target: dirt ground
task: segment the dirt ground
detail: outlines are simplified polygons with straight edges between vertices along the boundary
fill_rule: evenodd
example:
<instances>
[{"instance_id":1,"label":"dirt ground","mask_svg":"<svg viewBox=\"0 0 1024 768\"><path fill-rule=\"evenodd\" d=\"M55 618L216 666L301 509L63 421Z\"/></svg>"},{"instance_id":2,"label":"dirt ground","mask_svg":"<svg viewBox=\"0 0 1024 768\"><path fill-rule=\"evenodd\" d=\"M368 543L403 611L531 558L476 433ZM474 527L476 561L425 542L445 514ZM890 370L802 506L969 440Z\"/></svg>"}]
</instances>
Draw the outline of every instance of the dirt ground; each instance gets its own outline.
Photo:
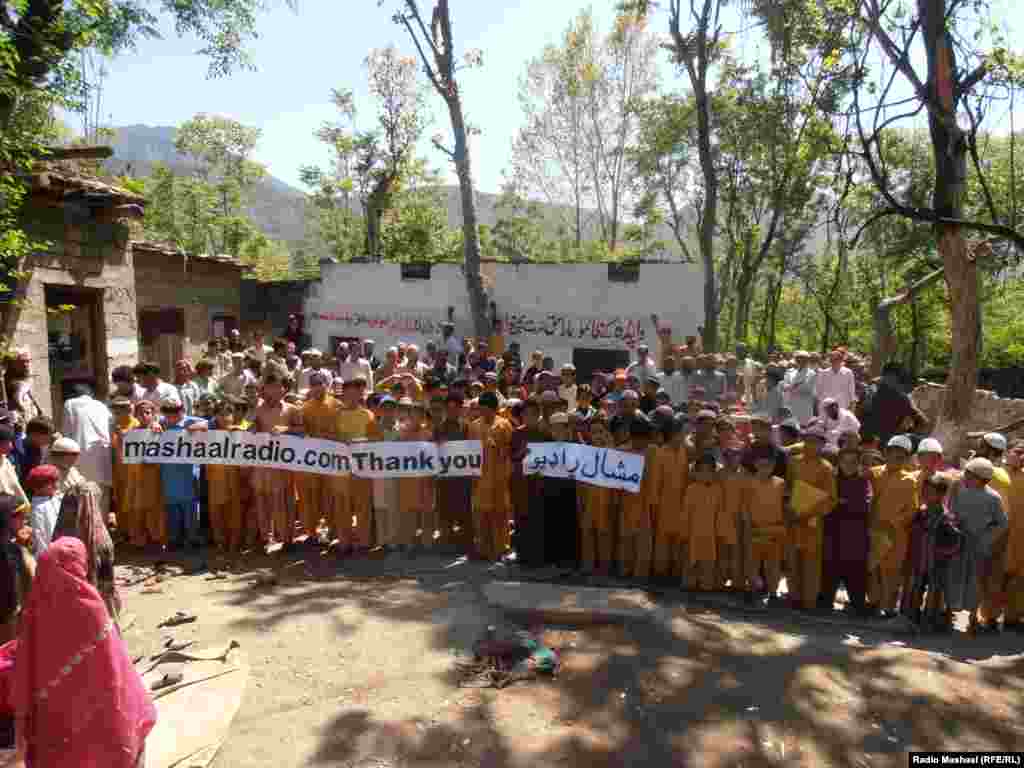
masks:
<instances>
[{"instance_id":1,"label":"dirt ground","mask_svg":"<svg viewBox=\"0 0 1024 768\"><path fill-rule=\"evenodd\" d=\"M248 656L252 671L242 707L214 768L329 766L340 768L457 767L506 768L648 766L754 767L759 766L906 766L908 750L1020 749L1024 741L1024 636L1012 634L971 639L961 634L929 638L897 637L875 628L775 614L696 606L679 595L661 594L662 620L617 627L545 628L545 640L563 653L563 670L556 679L520 683L500 691L457 687L453 665L488 625L504 621L484 601L480 589L488 579L518 579L516 569L431 557L340 561L311 550L287 556L250 555L228 562L196 554L171 561L157 582L152 559L123 555L118 569L126 612L136 617L125 638L134 653L153 652L167 635L208 645L236 639ZM156 625L178 609L197 613L198 622L168 630Z\"/></svg>"}]
</instances>

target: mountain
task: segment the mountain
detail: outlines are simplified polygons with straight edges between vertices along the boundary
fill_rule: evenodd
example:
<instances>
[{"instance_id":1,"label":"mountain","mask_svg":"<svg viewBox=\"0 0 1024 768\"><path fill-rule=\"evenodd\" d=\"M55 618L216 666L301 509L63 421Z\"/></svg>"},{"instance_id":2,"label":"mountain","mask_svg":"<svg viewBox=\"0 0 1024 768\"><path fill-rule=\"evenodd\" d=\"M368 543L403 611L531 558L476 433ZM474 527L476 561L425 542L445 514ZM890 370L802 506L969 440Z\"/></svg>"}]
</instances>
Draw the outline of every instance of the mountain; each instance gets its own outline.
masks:
<instances>
[{"instance_id":1,"label":"mountain","mask_svg":"<svg viewBox=\"0 0 1024 768\"><path fill-rule=\"evenodd\" d=\"M151 175L154 163L163 163L176 170L188 171L192 165L189 159L177 153L174 147L175 128L168 126L131 125L114 128L115 136L110 142L115 156L106 163L113 173L143 178ZM305 240L305 193L268 173L250 192L247 211L258 228L267 235L296 246ZM493 227L501 216L509 213L499 210L500 195L482 192L476 193L479 224ZM572 207L541 204L538 209L552 235L557 232L561 224L571 222L574 216ZM457 186L450 185L439 188L447 210L449 225L453 228L461 228L462 218L460 194ZM595 211L584 211L584 240L596 239L599 235ZM670 245L669 259L676 258L677 247L668 226L660 225L654 235Z\"/></svg>"},{"instance_id":2,"label":"mountain","mask_svg":"<svg viewBox=\"0 0 1024 768\"><path fill-rule=\"evenodd\" d=\"M163 163L176 170L188 171L191 165L189 160L175 151L174 144L175 127L164 126L132 125L114 128L116 136L110 143L114 150L114 157L106 162L112 172L143 178L151 175L154 163ZM247 211L259 229L267 236L290 243L300 243L305 235L304 193L268 173L250 192Z\"/></svg>"}]
</instances>

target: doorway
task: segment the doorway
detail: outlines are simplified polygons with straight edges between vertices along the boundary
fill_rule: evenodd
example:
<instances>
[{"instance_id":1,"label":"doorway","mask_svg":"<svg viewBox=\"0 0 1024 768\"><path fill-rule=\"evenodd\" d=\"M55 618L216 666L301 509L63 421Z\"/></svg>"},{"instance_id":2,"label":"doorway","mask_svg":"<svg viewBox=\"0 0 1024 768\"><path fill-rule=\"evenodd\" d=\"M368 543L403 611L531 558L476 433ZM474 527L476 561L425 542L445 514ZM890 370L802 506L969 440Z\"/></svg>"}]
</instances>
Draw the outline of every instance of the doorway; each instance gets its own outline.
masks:
<instances>
[{"instance_id":1,"label":"doorway","mask_svg":"<svg viewBox=\"0 0 1024 768\"><path fill-rule=\"evenodd\" d=\"M74 384L85 383L94 388L97 399L105 399L108 394L108 378L106 348L100 291L96 289L45 285L44 290L47 320L49 369L50 373L52 412L57 419L63 411L63 402L71 396L71 389Z\"/></svg>"},{"instance_id":2,"label":"doorway","mask_svg":"<svg viewBox=\"0 0 1024 768\"><path fill-rule=\"evenodd\" d=\"M142 360L155 363L160 366L162 379L173 380L175 363L184 357L185 321L184 309L177 307L170 308L147 308L139 311L139 329L141 340L141 350Z\"/></svg>"},{"instance_id":3,"label":"doorway","mask_svg":"<svg viewBox=\"0 0 1024 768\"><path fill-rule=\"evenodd\" d=\"M608 373L620 368L626 368L630 362L630 352L621 350L574 348L572 362L576 369L576 379L578 383L585 383L589 384L594 372L599 370Z\"/></svg>"}]
</instances>

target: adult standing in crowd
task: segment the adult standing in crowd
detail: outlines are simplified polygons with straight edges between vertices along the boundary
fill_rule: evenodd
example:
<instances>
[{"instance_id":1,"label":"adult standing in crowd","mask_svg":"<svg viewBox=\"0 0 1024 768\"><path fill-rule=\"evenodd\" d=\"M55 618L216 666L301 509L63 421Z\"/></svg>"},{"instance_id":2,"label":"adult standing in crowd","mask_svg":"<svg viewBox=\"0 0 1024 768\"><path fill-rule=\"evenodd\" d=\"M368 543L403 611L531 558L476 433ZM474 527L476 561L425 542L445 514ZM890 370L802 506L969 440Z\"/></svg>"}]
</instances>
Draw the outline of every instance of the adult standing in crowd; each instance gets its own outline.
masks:
<instances>
[{"instance_id":1,"label":"adult standing in crowd","mask_svg":"<svg viewBox=\"0 0 1024 768\"><path fill-rule=\"evenodd\" d=\"M807 424L815 415L816 409L816 380L817 372L810 364L810 356L808 352L801 350L794 354L795 367L787 372L783 385L786 403L791 411L793 416L802 426Z\"/></svg>"},{"instance_id":2,"label":"adult standing in crowd","mask_svg":"<svg viewBox=\"0 0 1024 768\"><path fill-rule=\"evenodd\" d=\"M7 362L5 376L5 383L10 410L20 413L24 419L23 423L34 417L42 414L42 410L35 399L31 385L31 354L27 348L16 348Z\"/></svg>"},{"instance_id":3,"label":"adult standing in crowd","mask_svg":"<svg viewBox=\"0 0 1024 768\"><path fill-rule=\"evenodd\" d=\"M821 402L830 399L834 400L841 410L852 410L853 405L857 398L856 391L856 381L853 372L845 365L846 357L845 350L838 348L830 352L830 366L817 372L816 379L816 397Z\"/></svg>"},{"instance_id":4,"label":"adult standing in crowd","mask_svg":"<svg viewBox=\"0 0 1024 768\"><path fill-rule=\"evenodd\" d=\"M92 388L85 384L76 384L72 389L73 397L65 402L64 410L63 433L75 441L81 450L78 467L86 479L95 483L100 487L102 495L101 508L106 515L110 510L112 483L112 461L110 429L113 417L107 406L93 397Z\"/></svg>"},{"instance_id":5,"label":"adult standing in crowd","mask_svg":"<svg viewBox=\"0 0 1024 768\"><path fill-rule=\"evenodd\" d=\"M862 436L865 441L874 440L884 446L895 435L910 431L919 431L927 423L927 419L915 406L905 391L903 372L899 364L890 362L883 367L881 377L873 391L866 396L862 421L863 432Z\"/></svg>"},{"instance_id":6,"label":"adult standing in crowd","mask_svg":"<svg viewBox=\"0 0 1024 768\"><path fill-rule=\"evenodd\" d=\"M173 385L164 381L160 378L161 368L154 362L142 362L135 366L134 372L140 381L143 389L140 399L156 403L169 397L179 397L177 390Z\"/></svg>"},{"instance_id":7,"label":"adult standing in crowd","mask_svg":"<svg viewBox=\"0 0 1024 768\"><path fill-rule=\"evenodd\" d=\"M284 340L294 345L295 353L301 353L305 346L303 342L304 338L300 317L296 314L289 314L287 322L287 326L282 336Z\"/></svg>"}]
</instances>

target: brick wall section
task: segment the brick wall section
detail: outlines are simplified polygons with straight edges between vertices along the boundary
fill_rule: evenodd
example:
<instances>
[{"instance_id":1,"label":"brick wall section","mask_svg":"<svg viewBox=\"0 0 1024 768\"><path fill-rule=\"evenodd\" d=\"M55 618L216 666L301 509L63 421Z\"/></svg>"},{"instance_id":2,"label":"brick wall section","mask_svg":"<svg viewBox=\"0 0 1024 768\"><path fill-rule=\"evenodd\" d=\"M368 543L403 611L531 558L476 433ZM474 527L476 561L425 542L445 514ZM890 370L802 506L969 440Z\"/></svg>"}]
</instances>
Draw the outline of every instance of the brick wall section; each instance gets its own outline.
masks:
<instances>
[{"instance_id":1,"label":"brick wall section","mask_svg":"<svg viewBox=\"0 0 1024 768\"><path fill-rule=\"evenodd\" d=\"M967 431L981 431L994 429L1024 418L1024 399L1001 398L993 392L977 390L971 412L971 417L966 426ZM917 388L910 394L916 406L935 424L947 389L943 386L934 384L925 384Z\"/></svg>"},{"instance_id":2,"label":"brick wall section","mask_svg":"<svg viewBox=\"0 0 1024 768\"><path fill-rule=\"evenodd\" d=\"M45 308L45 285L68 286L96 290L102 309L102 318L98 332L106 343L107 361L99 361L98 390L103 394L110 369L120 364L134 362L137 356L137 319L135 297L135 281L127 228L119 224L79 227L72 225L60 207L33 207L24 222L30 236L50 242L48 247L29 258L23 268L31 275L20 293L24 304L10 316L5 331L11 335L15 345L28 347L33 359L33 391L40 406L48 415L52 415L49 349Z\"/></svg>"},{"instance_id":3,"label":"brick wall section","mask_svg":"<svg viewBox=\"0 0 1024 768\"><path fill-rule=\"evenodd\" d=\"M168 250L135 242L133 252L138 310L180 307L184 309L185 321L184 353L194 360L202 356L210 339L213 318L217 315L229 315L241 321L241 270L238 265L198 259L187 259Z\"/></svg>"}]
</instances>

